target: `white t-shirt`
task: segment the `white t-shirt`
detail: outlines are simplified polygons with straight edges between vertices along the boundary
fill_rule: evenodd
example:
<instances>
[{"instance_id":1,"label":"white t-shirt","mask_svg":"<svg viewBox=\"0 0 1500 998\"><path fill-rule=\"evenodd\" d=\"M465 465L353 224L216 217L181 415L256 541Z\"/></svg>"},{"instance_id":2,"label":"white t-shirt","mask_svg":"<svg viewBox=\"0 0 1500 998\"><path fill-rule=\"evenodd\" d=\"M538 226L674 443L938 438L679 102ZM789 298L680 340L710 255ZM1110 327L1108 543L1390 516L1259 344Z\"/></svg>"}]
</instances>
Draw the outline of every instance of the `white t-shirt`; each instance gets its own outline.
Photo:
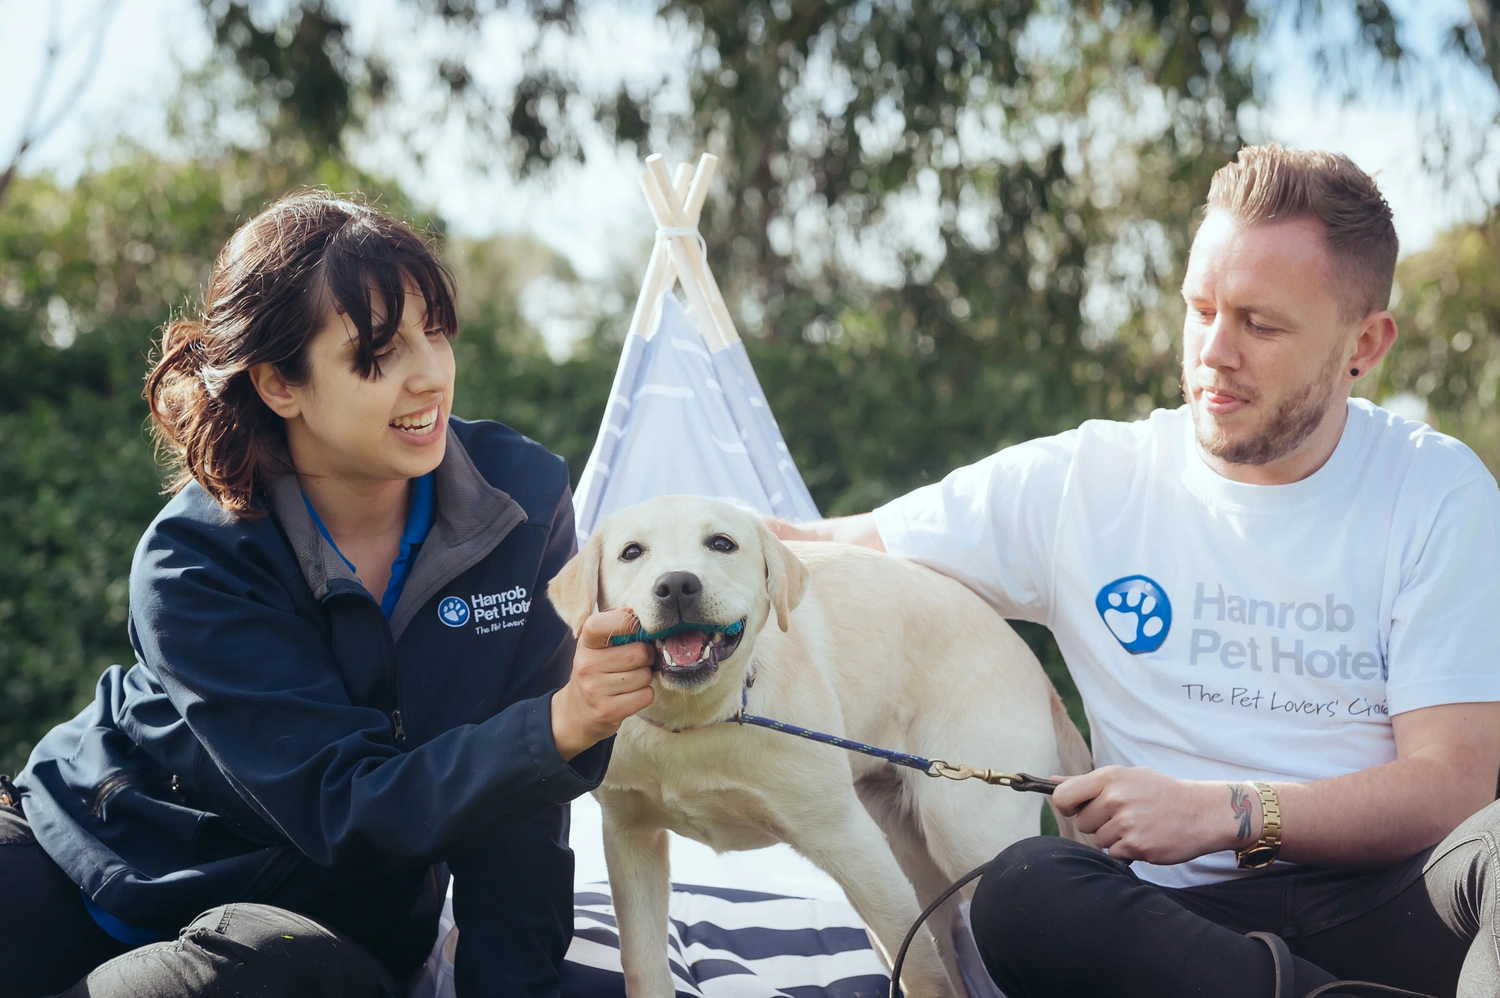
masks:
<instances>
[{"instance_id":1,"label":"white t-shirt","mask_svg":"<svg viewBox=\"0 0 1500 998\"><path fill-rule=\"evenodd\" d=\"M1500 700L1500 492L1492 475L1466 446L1450 437L1355 398L1336 452L1314 475L1290 485L1256 486L1226 480L1207 466L1198 447L1189 409L1159 410L1139 423L1089 421L1074 431L1013 446L875 510L876 525L887 550L961 580L1008 617L1040 622L1053 630L1087 710L1096 765L1143 766L1184 779L1310 781L1364 769L1396 758L1390 715L1439 704ZM1167 868L1136 862L1138 876L1166 886L1199 885L1240 875L1228 851Z\"/></svg>"}]
</instances>

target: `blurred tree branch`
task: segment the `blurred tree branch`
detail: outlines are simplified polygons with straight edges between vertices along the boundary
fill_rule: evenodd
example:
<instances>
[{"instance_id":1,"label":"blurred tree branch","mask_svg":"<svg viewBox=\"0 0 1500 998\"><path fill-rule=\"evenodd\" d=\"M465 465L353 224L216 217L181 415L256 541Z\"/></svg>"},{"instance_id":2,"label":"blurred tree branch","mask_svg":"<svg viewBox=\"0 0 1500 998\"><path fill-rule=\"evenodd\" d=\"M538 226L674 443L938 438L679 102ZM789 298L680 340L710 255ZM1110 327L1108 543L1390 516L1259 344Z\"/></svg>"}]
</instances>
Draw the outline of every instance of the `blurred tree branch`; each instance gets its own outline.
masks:
<instances>
[{"instance_id":1,"label":"blurred tree branch","mask_svg":"<svg viewBox=\"0 0 1500 998\"><path fill-rule=\"evenodd\" d=\"M1483 48L1483 55L1497 86L1500 87L1500 0L1468 0L1468 5Z\"/></svg>"},{"instance_id":2,"label":"blurred tree branch","mask_svg":"<svg viewBox=\"0 0 1500 998\"><path fill-rule=\"evenodd\" d=\"M337 155L342 151L343 132L354 114L354 92L362 81L378 100L383 94L386 78L382 63L375 55L357 55L348 45L348 23L323 0L307 0L292 4L278 23L258 16L266 5L244 0L202 0L216 46L237 69L277 131L300 133L320 152Z\"/></svg>"},{"instance_id":3,"label":"blurred tree branch","mask_svg":"<svg viewBox=\"0 0 1500 998\"><path fill-rule=\"evenodd\" d=\"M16 147L0 176L0 202L2 204L25 156L59 125L81 96L97 69L101 49L119 0L100 0L91 14L80 18L72 31L64 38L61 3L51 4L48 37L43 63L24 118ZM52 82L62 60L74 46L86 40L89 45L89 51L81 68L49 114L43 114Z\"/></svg>"},{"instance_id":4,"label":"blurred tree branch","mask_svg":"<svg viewBox=\"0 0 1500 998\"><path fill-rule=\"evenodd\" d=\"M1492 134L1500 124L1500 111L1489 121L1490 129L1476 131L1468 121L1455 126L1447 110L1466 64L1481 73L1500 91L1500 0L1467 0L1468 18L1460 15L1445 25L1438 23L1436 48L1409 45L1405 37L1422 19L1413 11L1404 20L1383 0L1286 0L1280 10L1291 12L1298 29L1319 29L1319 40L1312 45L1312 56L1326 83L1342 87L1346 103L1368 95L1373 86L1386 85L1412 103L1425 130L1417 136L1424 165L1440 176L1451 191L1466 184L1478 190L1494 179L1487 174Z\"/></svg>"}]
</instances>

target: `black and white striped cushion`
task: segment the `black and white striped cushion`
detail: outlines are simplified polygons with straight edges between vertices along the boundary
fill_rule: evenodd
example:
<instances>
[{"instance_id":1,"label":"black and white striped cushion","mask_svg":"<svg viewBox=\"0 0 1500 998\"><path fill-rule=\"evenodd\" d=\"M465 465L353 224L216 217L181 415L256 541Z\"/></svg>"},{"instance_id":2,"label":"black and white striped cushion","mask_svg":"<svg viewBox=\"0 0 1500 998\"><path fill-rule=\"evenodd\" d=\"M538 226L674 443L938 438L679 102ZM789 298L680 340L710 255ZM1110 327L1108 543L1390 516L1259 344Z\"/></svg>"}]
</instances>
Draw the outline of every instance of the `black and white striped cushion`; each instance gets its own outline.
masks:
<instances>
[{"instance_id":1,"label":"black and white striped cushion","mask_svg":"<svg viewBox=\"0 0 1500 998\"><path fill-rule=\"evenodd\" d=\"M785 897L735 889L674 884L670 902L670 963L679 998L872 998L887 995L889 978L858 917L846 902ZM580 885L575 894L575 936L563 967L563 994L572 998L624 998L617 929L607 883Z\"/></svg>"}]
</instances>

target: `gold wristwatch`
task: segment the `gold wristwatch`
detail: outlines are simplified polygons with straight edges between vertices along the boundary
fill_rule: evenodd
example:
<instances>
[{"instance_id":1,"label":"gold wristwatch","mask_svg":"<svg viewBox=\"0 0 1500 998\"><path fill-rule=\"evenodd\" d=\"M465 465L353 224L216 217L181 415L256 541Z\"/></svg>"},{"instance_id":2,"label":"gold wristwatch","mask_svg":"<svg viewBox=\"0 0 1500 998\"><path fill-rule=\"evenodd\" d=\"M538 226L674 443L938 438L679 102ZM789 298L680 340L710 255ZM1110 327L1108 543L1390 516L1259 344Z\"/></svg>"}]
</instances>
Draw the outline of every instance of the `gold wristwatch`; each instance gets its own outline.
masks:
<instances>
[{"instance_id":1,"label":"gold wristwatch","mask_svg":"<svg viewBox=\"0 0 1500 998\"><path fill-rule=\"evenodd\" d=\"M1271 865L1277 858L1281 845L1281 818L1278 799L1272 787L1265 782L1251 781L1250 785L1256 790L1261 799L1263 822L1260 836L1256 842L1237 852L1237 866L1242 869L1260 869Z\"/></svg>"}]
</instances>

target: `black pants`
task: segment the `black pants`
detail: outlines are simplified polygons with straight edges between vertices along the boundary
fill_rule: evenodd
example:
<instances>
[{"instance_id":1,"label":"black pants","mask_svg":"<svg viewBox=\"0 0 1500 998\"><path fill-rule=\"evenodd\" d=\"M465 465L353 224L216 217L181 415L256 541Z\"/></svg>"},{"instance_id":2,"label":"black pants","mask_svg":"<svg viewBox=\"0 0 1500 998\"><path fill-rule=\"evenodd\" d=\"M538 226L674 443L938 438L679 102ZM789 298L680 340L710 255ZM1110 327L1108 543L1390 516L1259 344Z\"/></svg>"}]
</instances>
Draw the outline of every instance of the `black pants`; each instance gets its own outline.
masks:
<instances>
[{"instance_id":1,"label":"black pants","mask_svg":"<svg viewBox=\"0 0 1500 998\"><path fill-rule=\"evenodd\" d=\"M1163 889L1138 879L1128 864L1077 843L1056 838L1024 839L1001 854L978 884L971 911L974 933L987 968L1008 998L1056 998L1062 996L1272 998L1275 988L1270 949L1244 934L1255 931L1281 935L1295 956L1296 978L1291 998L1335 980L1366 980L1446 998L1493 998L1500 993L1500 952L1495 909L1500 900L1499 802L1474 815L1437 847L1389 870L1360 872L1288 867L1245 879L1185 889Z\"/></svg>"},{"instance_id":2,"label":"black pants","mask_svg":"<svg viewBox=\"0 0 1500 998\"><path fill-rule=\"evenodd\" d=\"M183 928L175 940L131 949L102 931L84 908L81 891L38 845L22 814L14 808L0 807L0 995L28 998L60 994L72 998L222 998L244 995L273 995L282 998L393 998L401 993L386 967L371 953L350 938L297 913L267 905L231 904L209 909Z\"/></svg>"}]
</instances>

